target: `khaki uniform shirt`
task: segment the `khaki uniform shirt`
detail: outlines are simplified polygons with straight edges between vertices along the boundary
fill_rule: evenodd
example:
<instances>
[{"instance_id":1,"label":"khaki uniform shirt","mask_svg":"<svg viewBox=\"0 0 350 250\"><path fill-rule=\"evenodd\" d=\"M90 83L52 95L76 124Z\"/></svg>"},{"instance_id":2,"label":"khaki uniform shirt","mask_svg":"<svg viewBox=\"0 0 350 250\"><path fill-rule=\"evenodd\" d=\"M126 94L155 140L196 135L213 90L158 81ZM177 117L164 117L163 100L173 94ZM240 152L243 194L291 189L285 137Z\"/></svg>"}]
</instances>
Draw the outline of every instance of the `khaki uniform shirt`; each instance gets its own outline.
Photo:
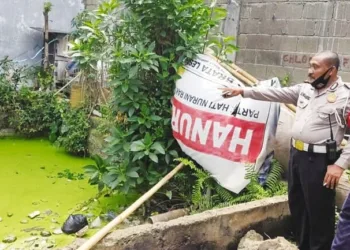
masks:
<instances>
[{"instance_id":1,"label":"khaki uniform shirt","mask_svg":"<svg viewBox=\"0 0 350 250\"><path fill-rule=\"evenodd\" d=\"M329 114L331 121L331 125L334 137L339 147L343 139L345 131L347 126L346 119L350 111L350 85L344 83L339 76L338 80L327 89L321 90L316 90L309 84L300 84L289 87L281 88L275 88L257 87L244 89L244 97L265 101L279 102L297 105L295 121L292 128L292 137L297 140L300 140L306 143L322 145L330 138L330 131ZM341 155L335 164L345 169L349 168L350 162L350 142L348 142Z\"/></svg>"}]
</instances>

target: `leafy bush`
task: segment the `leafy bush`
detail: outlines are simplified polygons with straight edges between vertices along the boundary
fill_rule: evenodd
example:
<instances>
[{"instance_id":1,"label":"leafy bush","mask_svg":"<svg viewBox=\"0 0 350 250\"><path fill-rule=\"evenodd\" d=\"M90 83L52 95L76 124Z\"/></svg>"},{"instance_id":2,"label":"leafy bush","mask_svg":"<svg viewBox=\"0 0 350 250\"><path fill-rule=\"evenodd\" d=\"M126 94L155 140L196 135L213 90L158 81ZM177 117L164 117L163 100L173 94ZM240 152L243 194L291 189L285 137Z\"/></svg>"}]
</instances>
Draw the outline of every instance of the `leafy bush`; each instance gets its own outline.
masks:
<instances>
[{"instance_id":1,"label":"leafy bush","mask_svg":"<svg viewBox=\"0 0 350 250\"><path fill-rule=\"evenodd\" d=\"M82 24L74 34L76 39L72 43L72 55L81 67L95 67L98 61L109 61L109 69L110 85L113 91L113 110L116 117L116 124L107 140L108 145L104 152L107 156L106 161L106 170L100 177L105 186L111 189L120 189L127 193L130 189L144 190L155 184L170 168L169 164L177 157L181 151L172 137L171 122L171 102L175 81L180 78L177 72L187 60L204 51L205 46L217 47L220 54L237 49L231 44L232 40L211 34L210 30L218 26L220 21L225 17L226 11L222 8L210 7L201 0L148 0L142 1L124 0L119 2L115 0L110 0L102 3L96 12L80 15L77 23Z\"/></svg>"},{"instance_id":2,"label":"leafy bush","mask_svg":"<svg viewBox=\"0 0 350 250\"><path fill-rule=\"evenodd\" d=\"M68 152L75 154L87 154L87 141L89 133L90 123L88 118L87 113L83 108L75 109L67 107L65 109L61 109L61 123L59 126L55 125L54 129L58 132L58 136L56 142L57 146L64 148Z\"/></svg>"},{"instance_id":3,"label":"leafy bush","mask_svg":"<svg viewBox=\"0 0 350 250\"><path fill-rule=\"evenodd\" d=\"M281 180L283 169L281 165L275 160L273 161L265 186L260 186L258 179L258 175L254 170L254 168L247 166L247 170L246 179L250 179L250 183L246 187L241 193L237 194L232 193L219 185L211 175L206 171L196 166L190 161L182 159L181 160L184 164L189 166L193 170L193 174L196 178L192 191L191 202L192 203L191 208L193 212L198 212L213 208L218 208L256 200L277 195L282 195L287 193L287 184Z\"/></svg>"},{"instance_id":4,"label":"leafy bush","mask_svg":"<svg viewBox=\"0 0 350 250\"><path fill-rule=\"evenodd\" d=\"M84 109L74 109L70 108L67 102L57 97L51 91L36 91L26 85L25 80L21 81L22 77L17 77L24 75L23 71L10 61L6 59L0 61L0 111L7 114L9 121L9 125L13 128L20 134L26 136L49 135L50 142L56 142L57 145L64 148L68 152L76 154L85 154L87 149L87 141L90 124L87 113ZM47 87L51 84L48 76L46 80ZM26 72L29 72L30 68L25 68ZM9 72L16 72L17 75L14 79L14 73ZM34 77L36 74L32 74Z\"/></svg>"},{"instance_id":5,"label":"leafy bush","mask_svg":"<svg viewBox=\"0 0 350 250\"><path fill-rule=\"evenodd\" d=\"M57 104L57 100L52 93L48 93L36 91L31 90L26 87L22 87L15 95L14 105L12 106L12 110L8 110L11 113L10 118L10 124L15 130L21 134L29 136L37 135L39 133L48 133L52 124L56 121L60 119L60 114L56 108Z\"/></svg>"}]
</instances>

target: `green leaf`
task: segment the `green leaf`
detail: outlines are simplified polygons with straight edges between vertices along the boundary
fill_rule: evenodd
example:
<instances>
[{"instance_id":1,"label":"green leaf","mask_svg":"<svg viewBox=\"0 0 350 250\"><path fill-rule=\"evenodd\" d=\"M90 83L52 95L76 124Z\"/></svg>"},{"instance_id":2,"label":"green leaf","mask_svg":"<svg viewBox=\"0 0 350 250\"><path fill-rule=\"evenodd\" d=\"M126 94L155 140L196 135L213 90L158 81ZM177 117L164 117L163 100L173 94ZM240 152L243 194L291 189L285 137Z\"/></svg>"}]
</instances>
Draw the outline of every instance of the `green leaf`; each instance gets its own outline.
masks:
<instances>
[{"instance_id":1,"label":"green leaf","mask_svg":"<svg viewBox=\"0 0 350 250\"><path fill-rule=\"evenodd\" d=\"M138 178L139 176L137 172L133 171L129 172L127 172L126 175L133 178Z\"/></svg>"},{"instance_id":2,"label":"green leaf","mask_svg":"<svg viewBox=\"0 0 350 250\"><path fill-rule=\"evenodd\" d=\"M152 138L149 132L148 131L145 135L144 140L144 144L150 146L152 143Z\"/></svg>"},{"instance_id":3,"label":"green leaf","mask_svg":"<svg viewBox=\"0 0 350 250\"><path fill-rule=\"evenodd\" d=\"M170 160L170 155L168 154L165 155L165 160L167 164L169 164L171 159Z\"/></svg>"},{"instance_id":4,"label":"green leaf","mask_svg":"<svg viewBox=\"0 0 350 250\"><path fill-rule=\"evenodd\" d=\"M101 178L102 182L108 186L109 186L111 182L115 181L118 177L118 175L116 174L112 174L107 173L103 174Z\"/></svg>"},{"instance_id":5,"label":"green leaf","mask_svg":"<svg viewBox=\"0 0 350 250\"><path fill-rule=\"evenodd\" d=\"M129 109L128 113L129 117L133 116L134 113L135 112L135 108L132 107L132 108ZM130 119L130 118L129 118ZM130 121L130 120L129 121Z\"/></svg>"},{"instance_id":6,"label":"green leaf","mask_svg":"<svg viewBox=\"0 0 350 250\"><path fill-rule=\"evenodd\" d=\"M153 161L157 163L158 163L158 156L157 155L153 153L149 153L149 158Z\"/></svg>"},{"instance_id":7,"label":"green leaf","mask_svg":"<svg viewBox=\"0 0 350 250\"><path fill-rule=\"evenodd\" d=\"M154 51L156 45L154 40L150 45L148 49L148 51L152 51L150 52Z\"/></svg>"},{"instance_id":8,"label":"green leaf","mask_svg":"<svg viewBox=\"0 0 350 250\"><path fill-rule=\"evenodd\" d=\"M88 165L83 167L86 173L90 173L91 174L96 172L97 170L98 172L98 168L96 166L92 165Z\"/></svg>"},{"instance_id":9,"label":"green leaf","mask_svg":"<svg viewBox=\"0 0 350 250\"><path fill-rule=\"evenodd\" d=\"M171 200L172 198L172 191L168 191L165 193L167 197Z\"/></svg>"},{"instance_id":10,"label":"green leaf","mask_svg":"<svg viewBox=\"0 0 350 250\"><path fill-rule=\"evenodd\" d=\"M135 152L136 151L140 151L145 149L145 144L140 140L138 141L132 142L131 147L130 145L130 150Z\"/></svg>"},{"instance_id":11,"label":"green leaf","mask_svg":"<svg viewBox=\"0 0 350 250\"><path fill-rule=\"evenodd\" d=\"M134 62L134 59L132 58L124 58L126 59L121 59L120 62L121 63L123 64L128 63Z\"/></svg>"},{"instance_id":12,"label":"green leaf","mask_svg":"<svg viewBox=\"0 0 350 250\"><path fill-rule=\"evenodd\" d=\"M109 186L112 190L116 189L116 188L120 182L119 179L117 179L115 180L109 184Z\"/></svg>"},{"instance_id":13,"label":"green leaf","mask_svg":"<svg viewBox=\"0 0 350 250\"><path fill-rule=\"evenodd\" d=\"M133 106L136 108L134 109L139 109L140 108L140 104L135 102L134 101Z\"/></svg>"},{"instance_id":14,"label":"green leaf","mask_svg":"<svg viewBox=\"0 0 350 250\"><path fill-rule=\"evenodd\" d=\"M159 142L155 142L151 147L151 149L153 149L157 151L157 152L161 154L165 154L165 151L163 147Z\"/></svg>"},{"instance_id":15,"label":"green leaf","mask_svg":"<svg viewBox=\"0 0 350 250\"><path fill-rule=\"evenodd\" d=\"M129 72L129 79L131 79L135 77L137 75L139 67L140 66L136 65L132 67Z\"/></svg>"},{"instance_id":16,"label":"green leaf","mask_svg":"<svg viewBox=\"0 0 350 250\"><path fill-rule=\"evenodd\" d=\"M178 154L177 151L173 150L172 150L168 152L170 153L169 154L176 158L177 156L178 158Z\"/></svg>"},{"instance_id":17,"label":"green leaf","mask_svg":"<svg viewBox=\"0 0 350 250\"><path fill-rule=\"evenodd\" d=\"M176 49L176 51L181 51L185 50L185 47L183 46L178 46Z\"/></svg>"},{"instance_id":18,"label":"green leaf","mask_svg":"<svg viewBox=\"0 0 350 250\"><path fill-rule=\"evenodd\" d=\"M132 160L132 162L134 162L143 158L145 155L143 152L139 152L135 154Z\"/></svg>"},{"instance_id":19,"label":"green leaf","mask_svg":"<svg viewBox=\"0 0 350 250\"><path fill-rule=\"evenodd\" d=\"M122 86L122 90L125 94L127 92L129 88L127 84L123 84Z\"/></svg>"},{"instance_id":20,"label":"green leaf","mask_svg":"<svg viewBox=\"0 0 350 250\"><path fill-rule=\"evenodd\" d=\"M123 149L127 152L131 151L130 150L130 143L126 142L123 144Z\"/></svg>"},{"instance_id":21,"label":"green leaf","mask_svg":"<svg viewBox=\"0 0 350 250\"><path fill-rule=\"evenodd\" d=\"M159 116L155 115L151 115L151 120L155 121L159 121L163 119Z\"/></svg>"}]
</instances>

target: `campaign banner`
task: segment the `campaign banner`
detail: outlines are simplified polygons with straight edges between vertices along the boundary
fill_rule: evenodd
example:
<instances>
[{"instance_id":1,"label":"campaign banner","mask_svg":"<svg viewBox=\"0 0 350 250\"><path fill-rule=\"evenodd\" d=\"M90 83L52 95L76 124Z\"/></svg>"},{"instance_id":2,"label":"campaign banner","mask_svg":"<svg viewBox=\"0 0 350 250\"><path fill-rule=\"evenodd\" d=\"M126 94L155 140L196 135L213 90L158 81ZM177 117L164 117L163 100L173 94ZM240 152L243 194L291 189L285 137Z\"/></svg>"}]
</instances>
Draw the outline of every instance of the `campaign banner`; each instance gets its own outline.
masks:
<instances>
[{"instance_id":1,"label":"campaign banner","mask_svg":"<svg viewBox=\"0 0 350 250\"><path fill-rule=\"evenodd\" d=\"M224 98L220 89L226 87L240 87L245 88L244 84L234 77L216 61L207 55L200 54L193 60L189 61L182 71L181 78L177 81L172 104L172 128L173 134L183 151L211 174L217 180L220 185L237 194L251 181L245 178L248 165L253 167L255 171L259 172L262 180L268 171L273 154L276 130L280 109L280 105L276 103L254 100L238 96L230 98ZM260 82L259 85L271 87L281 87L277 77L270 80Z\"/></svg>"}]
</instances>

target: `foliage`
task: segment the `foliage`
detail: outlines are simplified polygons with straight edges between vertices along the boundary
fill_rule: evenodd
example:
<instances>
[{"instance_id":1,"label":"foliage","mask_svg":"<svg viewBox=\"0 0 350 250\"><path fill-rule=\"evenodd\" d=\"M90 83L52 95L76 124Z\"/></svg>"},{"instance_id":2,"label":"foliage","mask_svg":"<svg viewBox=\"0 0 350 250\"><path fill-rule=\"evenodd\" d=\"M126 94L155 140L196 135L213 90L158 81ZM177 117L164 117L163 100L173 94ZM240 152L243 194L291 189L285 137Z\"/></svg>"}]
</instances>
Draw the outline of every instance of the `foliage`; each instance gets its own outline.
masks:
<instances>
[{"instance_id":1,"label":"foliage","mask_svg":"<svg viewBox=\"0 0 350 250\"><path fill-rule=\"evenodd\" d=\"M83 180L84 178L84 174L80 173L76 173L72 172L71 171L70 169L66 169L62 172L58 172L57 175L58 178L65 178L69 180Z\"/></svg>"},{"instance_id":2,"label":"foliage","mask_svg":"<svg viewBox=\"0 0 350 250\"><path fill-rule=\"evenodd\" d=\"M84 166L85 174L87 174L89 177L89 183L92 185L97 185L100 192L104 189L105 185L106 185L104 179L106 175L107 169L106 163L100 156L97 155L93 156L92 157L93 161L94 159L95 165L88 165Z\"/></svg>"},{"instance_id":3,"label":"foliage","mask_svg":"<svg viewBox=\"0 0 350 250\"><path fill-rule=\"evenodd\" d=\"M29 87L29 78L33 83L37 74L35 69L19 66L6 58L0 61L0 111L5 112L9 118L9 125L19 133L25 136L33 136L50 134L49 139L69 152L76 154L86 153L88 130L90 126L86 110L82 109L74 109L70 108L67 102L59 98L49 91L36 91Z\"/></svg>"},{"instance_id":4,"label":"foliage","mask_svg":"<svg viewBox=\"0 0 350 250\"><path fill-rule=\"evenodd\" d=\"M45 3L44 1L44 11L43 9L44 14L48 14L52 9L52 3L50 1L46 1Z\"/></svg>"},{"instance_id":5,"label":"foliage","mask_svg":"<svg viewBox=\"0 0 350 250\"><path fill-rule=\"evenodd\" d=\"M87 141L89 133L90 123L87 114L86 110L83 108L67 108L60 109L61 115L61 124L55 124L52 128L52 132L58 132L58 136L56 142L57 146L64 148L68 152L75 154L87 154Z\"/></svg>"},{"instance_id":6,"label":"foliage","mask_svg":"<svg viewBox=\"0 0 350 250\"><path fill-rule=\"evenodd\" d=\"M218 34L211 33L212 28L217 28L220 22L226 15L225 9L207 5L201 0L176 0L172 1L160 0L148 0L142 1L124 0L119 2L115 0L110 0L102 3L96 12L85 14L79 17L78 23L82 24L75 33L79 35L72 43L72 55L82 68L95 68L98 61L104 61L109 63L109 69L110 85L113 91L113 109L116 119L116 124L107 140L108 145L104 152L108 156L105 160L108 166L102 181L109 188L122 190L126 192L132 189L143 190L153 185L169 170L169 165L174 158L178 157L180 150L172 137L171 124L171 100L175 81L180 78L176 71L198 53L202 53L206 45L222 54L235 48L232 44L232 38L224 38Z\"/></svg>"},{"instance_id":7,"label":"foliage","mask_svg":"<svg viewBox=\"0 0 350 250\"><path fill-rule=\"evenodd\" d=\"M284 78L280 80L280 82L283 88L284 87L289 86L290 82L291 78L290 80L290 76L288 73Z\"/></svg>"},{"instance_id":8,"label":"foliage","mask_svg":"<svg viewBox=\"0 0 350 250\"><path fill-rule=\"evenodd\" d=\"M11 126L17 130L20 134L31 136L40 133L44 133L49 131L52 124L56 120L60 119L60 115L56 108L57 103L52 93L48 93L30 90L28 87L23 87L17 92L15 92L15 102L12 108L10 117L9 121Z\"/></svg>"},{"instance_id":9,"label":"foliage","mask_svg":"<svg viewBox=\"0 0 350 250\"><path fill-rule=\"evenodd\" d=\"M258 174L254 171L253 166L247 166L246 178L251 181L241 193L237 194L232 193L219 185L213 177L206 171L198 167L190 161L185 159L178 159L193 170L193 174L196 178L192 191L191 201L192 205L191 208L193 212L198 212L217 207L224 207L232 205L256 200L277 195L287 194L287 184L281 181L281 177L283 170L279 163L274 160L267 178L266 185L262 187L259 183L258 178Z\"/></svg>"},{"instance_id":10,"label":"foliage","mask_svg":"<svg viewBox=\"0 0 350 250\"><path fill-rule=\"evenodd\" d=\"M54 66L52 65L50 65L48 69L44 70L43 68L40 68L37 73L37 81L39 85L42 89L46 89L50 87L54 81L53 73L54 69Z\"/></svg>"}]
</instances>

